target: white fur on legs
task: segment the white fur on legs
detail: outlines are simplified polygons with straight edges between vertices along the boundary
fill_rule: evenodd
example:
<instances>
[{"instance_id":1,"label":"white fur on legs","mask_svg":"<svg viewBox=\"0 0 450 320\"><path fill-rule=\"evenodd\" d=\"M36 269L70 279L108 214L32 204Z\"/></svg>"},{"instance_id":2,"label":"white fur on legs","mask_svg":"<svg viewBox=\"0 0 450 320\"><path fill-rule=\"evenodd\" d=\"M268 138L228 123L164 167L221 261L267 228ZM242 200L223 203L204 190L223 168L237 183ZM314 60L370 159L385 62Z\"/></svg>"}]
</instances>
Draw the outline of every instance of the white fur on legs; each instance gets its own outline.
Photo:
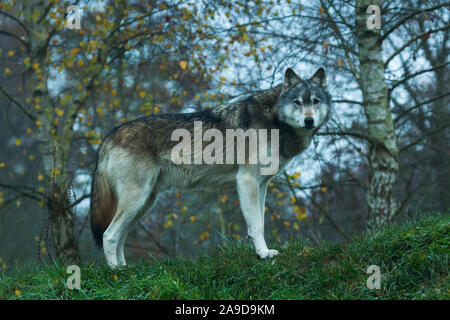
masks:
<instances>
[{"instance_id":1,"label":"white fur on legs","mask_svg":"<svg viewBox=\"0 0 450 320\"><path fill-rule=\"evenodd\" d=\"M118 248L117 246L117 251L118 265L121 266L125 266L126 264L124 252L124 247L125 241L127 237L128 233L125 233L119 241Z\"/></svg>"},{"instance_id":2,"label":"white fur on legs","mask_svg":"<svg viewBox=\"0 0 450 320\"><path fill-rule=\"evenodd\" d=\"M261 215L261 218L263 230L264 230L265 210L265 204L267 189L269 182L270 184L271 178L265 178L259 185L259 199Z\"/></svg>"},{"instance_id":3,"label":"white fur on legs","mask_svg":"<svg viewBox=\"0 0 450 320\"><path fill-rule=\"evenodd\" d=\"M257 254L262 258L269 258L278 254L278 250L269 250L264 239L264 232L263 219L261 215L260 200L260 190L259 185L260 185L258 168L250 166L241 166L236 176L237 186L241 209L247 224L248 230L248 234L252 239Z\"/></svg>"},{"instance_id":4,"label":"white fur on legs","mask_svg":"<svg viewBox=\"0 0 450 320\"><path fill-rule=\"evenodd\" d=\"M126 262L124 252L124 245L129 232L142 218L153 206L156 202L158 196L152 191L146 202L136 215L135 215L133 219L124 229L120 236L121 236L117 249L117 253L118 261L119 266L125 266Z\"/></svg>"},{"instance_id":5,"label":"white fur on legs","mask_svg":"<svg viewBox=\"0 0 450 320\"><path fill-rule=\"evenodd\" d=\"M128 225L131 220L130 215L135 215L137 211L134 206L133 210L122 210L118 209L114 218L112 222L108 228L103 235L103 243L104 251L107 263L111 268L115 268L119 266L119 261L121 265L124 265L125 261L123 256L119 258L118 250L121 244L121 239L124 235L124 226ZM119 260L123 259L123 261Z\"/></svg>"},{"instance_id":6,"label":"white fur on legs","mask_svg":"<svg viewBox=\"0 0 450 320\"><path fill-rule=\"evenodd\" d=\"M265 179L264 181L260 183L259 188L259 193L260 215L262 230L262 235L264 235L265 205L266 195L267 191L267 187L271 179ZM267 249L267 251L263 251L258 255L262 258L271 258L279 254L279 251L275 250ZM265 244L264 238L262 240Z\"/></svg>"},{"instance_id":7,"label":"white fur on legs","mask_svg":"<svg viewBox=\"0 0 450 320\"><path fill-rule=\"evenodd\" d=\"M109 233L108 234L106 230L103 235L103 248L106 260L109 267L114 268L118 266L117 251L117 246L118 240L114 238L113 234L111 232Z\"/></svg>"},{"instance_id":8,"label":"white fur on legs","mask_svg":"<svg viewBox=\"0 0 450 320\"><path fill-rule=\"evenodd\" d=\"M153 174L149 178L145 183L138 184L134 181L125 181L117 187L118 201L117 210L111 223L103 235L104 252L108 265L112 268L126 265L123 248L129 231L140 219L147 210L149 203L153 204L155 201L148 201L156 198L152 194L156 178Z\"/></svg>"}]
</instances>

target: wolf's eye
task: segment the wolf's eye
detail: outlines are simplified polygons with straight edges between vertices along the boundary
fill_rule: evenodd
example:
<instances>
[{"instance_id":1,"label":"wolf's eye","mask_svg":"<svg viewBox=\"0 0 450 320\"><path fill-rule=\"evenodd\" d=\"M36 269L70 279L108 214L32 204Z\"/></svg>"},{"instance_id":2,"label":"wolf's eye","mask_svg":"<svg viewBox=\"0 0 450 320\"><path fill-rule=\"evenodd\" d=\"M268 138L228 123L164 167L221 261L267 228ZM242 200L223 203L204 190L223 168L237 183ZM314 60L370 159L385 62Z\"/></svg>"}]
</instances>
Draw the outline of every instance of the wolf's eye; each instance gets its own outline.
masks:
<instances>
[{"instance_id":1,"label":"wolf's eye","mask_svg":"<svg viewBox=\"0 0 450 320\"><path fill-rule=\"evenodd\" d=\"M299 100L295 100L294 103L299 106L301 106L301 102Z\"/></svg>"},{"instance_id":2,"label":"wolf's eye","mask_svg":"<svg viewBox=\"0 0 450 320\"><path fill-rule=\"evenodd\" d=\"M313 98L313 104L315 104L315 105L320 103L320 100L315 98L314 100Z\"/></svg>"}]
</instances>

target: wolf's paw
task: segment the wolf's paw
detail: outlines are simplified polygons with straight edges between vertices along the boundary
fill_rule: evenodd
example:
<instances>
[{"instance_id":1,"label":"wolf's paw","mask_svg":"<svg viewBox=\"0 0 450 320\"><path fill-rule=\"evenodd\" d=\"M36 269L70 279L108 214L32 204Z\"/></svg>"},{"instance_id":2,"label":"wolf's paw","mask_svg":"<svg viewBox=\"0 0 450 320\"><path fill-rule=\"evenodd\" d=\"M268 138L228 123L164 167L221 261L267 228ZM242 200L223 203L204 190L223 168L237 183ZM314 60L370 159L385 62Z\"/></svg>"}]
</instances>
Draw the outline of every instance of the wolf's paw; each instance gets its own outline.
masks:
<instances>
[{"instance_id":1,"label":"wolf's paw","mask_svg":"<svg viewBox=\"0 0 450 320\"><path fill-rule=\"evenodd\" d=\"M258 252L258 256L259 255L261 259L270 258L271 258L279 254L279 251L275 250L266 250Z\"/></svg>"}]
</instances>

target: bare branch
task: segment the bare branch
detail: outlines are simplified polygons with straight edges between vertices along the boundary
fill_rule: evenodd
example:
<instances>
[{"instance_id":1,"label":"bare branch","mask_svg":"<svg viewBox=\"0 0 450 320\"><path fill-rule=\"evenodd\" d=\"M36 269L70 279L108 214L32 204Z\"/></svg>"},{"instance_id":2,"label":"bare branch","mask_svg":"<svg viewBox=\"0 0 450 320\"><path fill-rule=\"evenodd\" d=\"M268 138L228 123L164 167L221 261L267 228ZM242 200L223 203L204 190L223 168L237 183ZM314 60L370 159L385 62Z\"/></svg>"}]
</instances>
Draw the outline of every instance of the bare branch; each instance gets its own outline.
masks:
<instances>
[{"instance_id":1,"label":"bare branch","mask_svg":"<svg viewBox=\"0 0 450 320\"><path fill-rule=\"evenodd\" d=\"M18 106L21 111L31 120L34 122L37 120L37 117L21 103L10 94L1 86L0 87L0 91L11 101Z\"/></svg>"},{"instance_id":2,"label":"bare branch","mask_svg":"<svg viewBox=\"0 0 450 320\"><path fill-rule=\"evenodd\" d=\"M351 241L351 237L346 234L336 223L327 212L320 207L317 203L316 204L312 198L312 200L313 202L320 211L324 216L336 230L339 234L343 236L347 241ZM288 187L290 190L293 197L297 198L295 191L289 182L288 177L286 173L284 173L284 176L287 182Z\"/></svg>"},{"instance_id":3,"label":"bare branch","mask_svg":"<svg viewBox=\"0 0 450 320\"><path fill-rule=\"evenodd\" d=\"M22 21L8 13L0 10L0 14L11 19L20 25L27 34L29 34L29 32L28 30Z\"/></svg>"},{"instance_id":4,"label":"bare branch","mask_svg":"<svg viewBox=\"0 0 450 320\"><path fill-rule=\"evenodd\" d=\"M26 42L20 37L19 36L9 32L8 31L0 30L0 34L4 34L3 35L11 37L19 41L28 48L29 46L30 45Z\"/></svg>"},{"instance_id":5,"label":"bare branch","mask_svg":"<svg viewBox=\"0 0 450 320\"><path fill-rule=\"evenodd\" d=\"M407 114L413 110L422 106L438 100L450 95L450 92L446 92L446 93L422 102L417 104L416 105L405 110L403 113L399 115L394 119L394 123L396 123L402 118L407 115Z\"/></svg>"},{"instance_id":6,"label":"bare branch","mask_svg":"<svg viewBox=\"0 0 450 320\"><path fill-rule=\"evenodd\" d=\"M66 207L63 209L65 210L69 209L77 205L86 199L90 197L90 194L84 194L83 196L79 198L75 201L71 203Z\"/></svg>"},{"instance_id":7,"label":"bare branch","mask_svg":"<svg viewBox=\"0 0 450 320\"><path fill-rule=\"evenodd\" d=\"M415 146L428 137L429 137L433 136L449 127L450 127L450 123L447 123L439 127L434 130L430 131L417 139L416 140L401 148L399 149L401 150L398 151L403 152L411 147Z\"/></svg>"},{"instance_id":8,"label":"bare branch","mask_svg":"<svg viewBox=\"0 0 450 320\"><path fill-rule=\"evenodd\" d=\"M414 11L408 15L407 15L401 19L392 27L382 35L378 41L380 43L381 43L393 32L400 26L402 25L408 20L412 18L418 14L433 11L441 8L450 6L450 3L446 2L448 3L443 3L436 5L436 6L424 9L421 9Z\"/></svg>"},{"instance_id":9,"label":"bare branch","mask_svg":"<svg viewBox=\"0 0 450 320\"><path fill-rule=\"evenodd\" d=\"M24 186L17 186L0 183L0 188L8 189L28 198L39 201L42 200L43 193L36 191L30 187ZM29 192L24 191L24 190L28 190Z\"/></svg>"},{"instance_id":10,"label":"bare branch","mask_svg":"<svg viewBox=\"0 0 450 320\"><path fill-rule=\"evenodd\" d=\"M437 69L442 68L450 64L450 62L446 62L437 66L427 69L422 70L412 74L405 76L405 78L394 83L394 84L390 89L390 94L392 93L394 89L395 89L402 84L410 79L415 77L421 74L436 70Z\"/></svg>"},{"instance_id":11,"label":"bare branch","mask_svg":"<svg viewBox=\"0 0 450 320\"><path fill-rule=\"evenodd\" d=\"M412 43L421 38L425 36L431 32L431 33L435 33L441 31L446 30L450 28L450 25L444 25L446 26L433 30L432 30L419 34L412 38L408 41L401 47L394 52L386 61L385 63L385 67L387 67L390 62L399 54L406 48L412 44Z\"/></svg>"}]
</instances>

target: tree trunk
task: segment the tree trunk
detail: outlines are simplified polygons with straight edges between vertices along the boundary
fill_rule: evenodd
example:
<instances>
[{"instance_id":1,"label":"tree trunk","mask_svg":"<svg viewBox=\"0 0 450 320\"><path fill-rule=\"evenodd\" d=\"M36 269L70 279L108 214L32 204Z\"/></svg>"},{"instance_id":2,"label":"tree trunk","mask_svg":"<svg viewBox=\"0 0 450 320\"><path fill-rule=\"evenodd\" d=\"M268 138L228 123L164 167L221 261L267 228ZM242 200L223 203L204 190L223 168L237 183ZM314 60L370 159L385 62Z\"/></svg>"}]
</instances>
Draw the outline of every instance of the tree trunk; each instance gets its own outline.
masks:
<instances>
[{"instance_id":1,"label":"tree trunk","mask_svg":"<svg viewBox=\"0 0 450 320\"><path fill-rule=\"evenodd\" d=\"M75 120L73 113L65 109L66 118L59 117L64 121L61 131L61 126L54 122L57 116L52 106L51 98L47 89L48 69L44 67L48 64L48 38L41 36L46 34L45 26L36 23L30 18L25 22L31 32L29 42L32 61L36 66L31 69L39 69L30 72L30 85L32 98L40 107L35 107L34 113L36 117L36 128L35 137L39 144L46 179L45 194L45 205L48 211L54 251L56 258L61 261L71 263L79 261L77 239L75 234L73 216L69 208L69 202L67 191L70 180L67 171L67 159L72 137L72 127ZM32 6L27 6L27 16L32 17ZM73 103L71 109L75 109ZM40 10L45 10L41 6Z\"/></svg>"},{"instance_id":2,"label":"tree trunk","mask_svg":"<svg viewBox=\"0 0 450 320\"><path fill-rule=\"evenodd\" d=\"M366 195L368 206L368 219L370 224L379 226L391 221L397 211L397 201L396 192L398 172L398 151L392 116L389 104L389 96L384 74L385 67L382 55L382 44L380 38L380 30L367 28L367 20L369 16L366 12L369 5L376 4L381 8L381 1L369 0L356 0L356 33L360 66L359 79L363 95L365 114L368 126L369 146L368 154L369 164L369 174L368 187Z\"/></svg>"},{"instance_id":3,"label":"tree trunk","mask_svg":"<svg viewBox=\"0 0 450 320\"><path fill-rule=\"evenodd\" d=\"M47 197L47 206L50 217L50 222L53 240L53 245L57 259L63 262L71 263L75 263L79 261L79 256L76 235L75 237L73 218L72 214L67 207L68 201L65 193L56 191L56 188L53 188L53 193Z\"/></svg>"},{"instance_id":4,"label":"tree trunk","mask_svg":"<svg viewBox=\"0 0 450 320\"><path fill-rule=\"evenodd\" d=\"M69 207L70 201L68 191L70 180L66 172L66 159L68 148L63 148L55 144L48 143L48 140L41 137L40 143L44 166L47 175L46 200L46 206L48 211L52 233L52 240L56 258L61 261L71 263L79 262L78 246L74 226L73 215ZM46 135L41 130L38 134Z\"/></svg>"}]
</instances>

